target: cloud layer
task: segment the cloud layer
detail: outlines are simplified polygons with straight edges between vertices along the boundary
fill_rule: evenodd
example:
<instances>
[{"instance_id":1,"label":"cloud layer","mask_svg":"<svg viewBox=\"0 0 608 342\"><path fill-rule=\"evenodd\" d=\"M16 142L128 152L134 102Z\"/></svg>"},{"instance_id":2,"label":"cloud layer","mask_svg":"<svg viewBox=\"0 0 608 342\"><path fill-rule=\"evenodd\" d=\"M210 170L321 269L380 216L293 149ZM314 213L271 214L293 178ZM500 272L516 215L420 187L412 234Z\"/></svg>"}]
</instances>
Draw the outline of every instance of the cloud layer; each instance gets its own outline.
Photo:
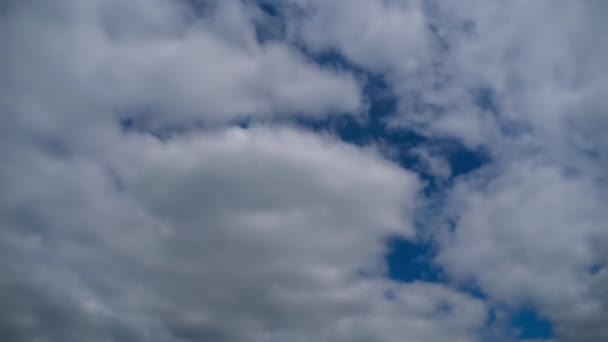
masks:
<instances>
[{"instance_id":1,"label":"cloud layer","mask_svg":"<svg viewBox=\"0 0 608 342\"><path fill-rule=\"evenodd\" d=\"M550 322L554 336L535 336L562 342L603 341L608 337L608 233L606 229L608 120L605 92L608 49L603 1L569 2L389 0L327 1L306 0L176 1L61 0L52 2L6 1L0 6L0 111L0 189L0 339L10 341L470 341L526 339L510 321L518 310L529 309ZM437 282L400 282L389 277L386 239L395 236L433 247L433 265L443 273ZM336 118L353 121L379 138L366 146L350 144L320 127ZM396 104L394 112L374 118L374 95L366 90L381 78ZM461 174L453 164L453 147L484 155L483 162ZM396 142L387 136L401 132L415 133L419 140ZM412 156L415 166L394 156ZM298 120L316 123L309 128Z\"/></svg>"},{"instance_id":2,"label":"cloud layer","mask_svg":"<svg viewBox=\"0 0 608 342\"><path fill-rule=\"evenodd\" d=\"M167 143L139 135L123 137L110 157L93 160L83 157L58 158L33 151L21 151L4 175L2 254L6 264L3 285L3 333L7 338L29 341L45 338L53 340L93 340L232 341L248 339L259 341L400 340L404 333L419 341L432 341L450 336L457 340L467 341L484 320L484 304L441 285L411 284L406 286L384 278L382 237L388 234L414 235L410 217L418 187L417 177L381 159L374 151L361 151L327 137L319 137L289 129L250 128L229 130L180 138ZM24 306L14 302L15 298L30 298Z\"/></svg>"}]
</instances>

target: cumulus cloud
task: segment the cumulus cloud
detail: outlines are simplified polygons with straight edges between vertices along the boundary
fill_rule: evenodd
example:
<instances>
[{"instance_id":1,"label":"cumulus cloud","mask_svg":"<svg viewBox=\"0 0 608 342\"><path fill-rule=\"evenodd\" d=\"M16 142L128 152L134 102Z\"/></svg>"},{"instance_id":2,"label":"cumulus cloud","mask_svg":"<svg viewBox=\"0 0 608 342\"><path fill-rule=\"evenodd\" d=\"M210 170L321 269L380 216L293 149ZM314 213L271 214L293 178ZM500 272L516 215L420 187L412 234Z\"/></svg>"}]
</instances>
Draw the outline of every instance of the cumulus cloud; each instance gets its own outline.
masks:
<instances>
[{"instance_id":1,"label":"cumulus cloud","mask_svg":"<svg viewBox=\"0 0 608 342\"><path fill-rule=\"evenodd\" d=\"M198 17L181 2L153 1L136 1L126 4L121 1L63 1L44 4L14 1L2 15L0 40L3 46L3 101L19 123L31 129L59 130L114 122L117 116L143 116L154 124L180 124L191 121L219 122L254 117L277 117L296 114L322 117L329 113L358 112L362 104L357 81L348 74L320 67L286 44L274 43L261 44L256 37L252 11L237 1L220 2Z\"/></svg>"},{"instance_id":2,"label":"cumulus cloud","mask_svg":"<svg viewBox=\"0 0 608 342\"><path fill-rule=\"evenodd\" d=\"M429 1L363 1L355 2L291 1L305 15L293 15L292 35L315 51L337 51L354 64L385 76L399 102L398 115L387 119L390 125L420 132L431 139L456 138L471 149L482 148L490 153L490 162L480 171L446 184L437 200L439 208L433 207L434 216L441 211L446 219L437 237L441 242L438 260L455 279L473 281L496 302L517 307L531 304L555 323L557 341L598 341L606 339L605 295L598 289L606 286L601 270L606 261L605 203L606 181L605 131L608 127L605 96L608 49L605 25L598 14L606 11L605 3L600 1L570 3L510 1L469 1L451 2ZM414 150L430 173L445 178L449 169L431 158L423 146ZM442 225L432 218L425 224L431 230Z\"/></svg>"},{"instance_id":3,"label":"cumulus cloud","mask_svg":"<svg viewBox=\"0 0 608 342\"><path fill-rule=\"evenodd\" d=\"M565 173L556 166L522 163L515 166L507 166L492 177L476 175L458 183L450 197L451 203L447 205L458 227L444 236L438 259L460 281L474 280L492 298L514 307L532 305L543 314L557 322L557 334L563 341L600 341L605 335L604 325L607 315L604 294L598 293L598 288L606 287L601 273L595 273L594 267L605 264L607 243L604 221L608 218L604 209L605 191L597 188L587 177Z\"/></svg>"},{"instance_id":4,"label":"cumulus cloud","mask_svg":"<svg viewBox=\"0 0 608 342\"><path fill-rule=\"evenodd\" d=\"M417 341L433 341L451 336L455 341L470 341L486 317L483 303L441 285L418 283L403 285L383 278L383 237L390 233L412 237L411 217L418 184L415 176L389 163L371 151L362 151L331 139L287 129L241 128L179 138L166 143L144 135L125 136L110 154L93 159L82 157L58 158L35 151L23 151L11 159L11 169L2 174L3 260L3 334L29 342L41 337L66 340L134 340L191 341L206 340L307 341L400 340L405 336ZM14 302L21 296L29 297L25 306Z\"/></svg>"},{"instance_id":5,"label":"cumulus cloud","mask_svg":"<svg viewBox=\"0 0 608 342\"><path fill-rule=\"evenodd\" d=\"M290 20L292 36L314 51L337 51L354 63L368 70L384 75L391 84L400 102L401 115L393 120L393 124L417 128L428 134L455 136L472 146L480 144L499 144L504 135L531 130L547 143L554 143L566 139L562 133L573 125L588 126L590 122L606 124L601 113L604 100L600 91L605 88L605 79L601 72L606 66L605 57L608 46L601 33L604 25L597 15L605 6L601 1L555 4L545 0L530 5L522 0L508 3L469 1L454 3L434 1L356 1L355 5L347 1L293 1L289 3L299 10L285 10Z\"/></svg>"}]
</instances>

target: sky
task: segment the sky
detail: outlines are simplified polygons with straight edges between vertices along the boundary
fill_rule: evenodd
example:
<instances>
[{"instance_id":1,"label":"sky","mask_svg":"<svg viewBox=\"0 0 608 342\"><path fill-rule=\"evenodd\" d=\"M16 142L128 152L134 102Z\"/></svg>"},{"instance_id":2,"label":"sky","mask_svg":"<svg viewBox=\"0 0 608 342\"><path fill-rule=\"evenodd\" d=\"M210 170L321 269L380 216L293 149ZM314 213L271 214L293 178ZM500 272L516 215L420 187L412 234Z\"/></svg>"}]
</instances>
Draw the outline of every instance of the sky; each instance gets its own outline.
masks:
<instances>
[{"instance_id":1,"label":"sky","mask_svg":"<svg viewBox=\"0 0 608 342\"><path fill-rule=\"evenodd\" d=\"M607 1L495 0L58 0L54 1L6 0L0 2L0 329L1 341L30 342L231 342L242 341L267 342L438 342L602 342L608 340L608 55Z\"/></svg>"}]
</instances>

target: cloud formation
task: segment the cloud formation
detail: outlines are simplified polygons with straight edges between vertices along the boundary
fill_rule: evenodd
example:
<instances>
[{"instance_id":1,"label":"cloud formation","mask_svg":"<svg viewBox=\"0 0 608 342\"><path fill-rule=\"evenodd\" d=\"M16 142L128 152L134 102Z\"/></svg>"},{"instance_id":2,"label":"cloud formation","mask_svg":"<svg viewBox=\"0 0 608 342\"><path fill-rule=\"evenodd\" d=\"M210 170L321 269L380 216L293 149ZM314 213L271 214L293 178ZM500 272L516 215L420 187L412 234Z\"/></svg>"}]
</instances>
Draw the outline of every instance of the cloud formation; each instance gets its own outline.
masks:
<instances>
[{"instance_id":1,"label":"cloud formation","mask_svg":"<svg viewBox=\"0 0 608 342\"><path fill-rule=\"evenodd\" d=\"M489 297L488 301L512 307L532 306L555 323L556 338L561 341L598 341L606 339L606 298L600 289L605 287L606 241L606 179L605 130L608 126L605 95L608 42L605 38L606 27L598 15L606 9L603 1L592 1L583 3L470 1L458 2L421 1L359 1L355 7L351 2L291 1L299 11L287 8L284 13L292 14L292 39L301 40L313 51L337 51L354 64L385 75L399 102L398 114L387 121L391 126L418 131L431 139L456 139L473 149L484 149L492 161L480 170L465 177L458 177L437 196L433 216L444 215L445 222L432 218L426 222L429 229L440 229L436 235L440 245L437 260L456 281L475 282ZM419 147L413 152L421 158L429 173L445 179L448 168L441 156L429 154L432 148Z\"/></svg>"},{"instance_id":2,"label":"cloud formation","mask_svg":"<svg viewBox=\"0 0 608 342\"><path fill-rule=\"evenodd\" d=\"M603 1L570 2L389 0L325 1L310 0L176 1L61 0L52 2L6 1L0 6L0 112L0 189L0 339L10 341L444 341L525 340L511 321L517 310L529 310L550 322L554 336L531 337L562 342L601 341L608 339L608 233L606 229L608 121L606 96L608 49ZM441 278L432 282L390 280L386 239L394 236L430 245ZM325 130L294 123L303 118L318 125L344 115L379 139L365 146L350 144ZM397 105L393 112L374 119L374 96L366 90L374 79L382 79ZM452 145L485 156L476 166L462 169L453 164ZM414 132L420 140L392 145L383 135ZM394 156L407 155L419 161L413 166Z\"/></svg>"},{"instance_id":3,"label":"cloud formation","mask_svg":"<svg viewBox=\"0 0 608 342\"><path fill-rule=\"evenodd\" d=\"M122 136L109 156L56 158L36 151L23 151L11 160L11 171L4 173L2 254L6 264L3 285L3 335L30 342L43 337L55 339L194 341L212 339L219 341L253 340L262 341L298 340L341 341L377 339L396 341L407 335L418 341L433 341L448 336L467 342L485 318L483 303L439 284L400 284L382 277L386 271L382 260L384 235L395 234L412 237L411 213L419 186L415 176L389 163L371 151L362 151L329 138L287 129L236 129L184 137L165 143L144 135ZM17 305L15 298L28 297L27 305Z\"/></svg>"}]
</instances>

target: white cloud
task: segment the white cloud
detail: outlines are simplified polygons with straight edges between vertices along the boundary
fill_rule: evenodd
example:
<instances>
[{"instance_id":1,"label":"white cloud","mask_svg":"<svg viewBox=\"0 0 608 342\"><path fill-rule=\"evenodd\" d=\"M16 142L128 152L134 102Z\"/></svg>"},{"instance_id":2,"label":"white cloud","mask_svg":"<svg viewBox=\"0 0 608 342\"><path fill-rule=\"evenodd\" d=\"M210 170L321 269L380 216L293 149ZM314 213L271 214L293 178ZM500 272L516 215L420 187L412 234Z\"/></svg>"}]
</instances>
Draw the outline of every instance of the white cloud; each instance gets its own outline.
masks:
<instances>
[{"instance_id":1,"label":"white cloud","mask_svg":"<svg viewBox=\"0 0 608 342\"><path fill-rule=\"evenodd\" d=\"M473 341L486 316L483 303L441 285L419 283L399 284L381 277L384 271L384 236L397 233L412 237L411 216L419 186L415 176L382 159L373 151L363 151L331 139L289 129L252 128L226 130L186 136L163 142L144 135L117 136L115 145L107 145L102 152L60 159L25 148L10 156L11 166L2 173L2 255L4 261L3 300L11 311L2 315L3 330L25 341L34 340L38 334L68 340L143 340L184 341L206 339L229 341L248 339L259 341L336 341L397 340L432 341L450 338L456 341ZM19 305L9 298L26 294L35 296L27 305ZM392 301L384 297L387 290L394 294ZM58 315L59 322L55 325L49 315ZM79 328L73 331L70 322L78 322ZM362 270L371 276L360 276Z\"/></svg>"},{"instance_id":2,"label":"white cloud","mask_svg":"<svg viewBox=\"0 0 608 342\"><path fill-rule=\"evenodd\" d=\"M428 54L433 45L429 38L429 33L426 27L426 19L422 10L420 1L344 1L318 1L296 0L290 2L298 9L290 19L298 22L291 30L294 37L302 39L312 51L337 50L354 62L366 68L376 72L394 71L394 69L414 71L426 62L425 58L432 57Z\"/></svg>"},{"instance_id":3,"label":"white cloud","mask_svg":"<svg viewBox=\"0 0 608 342\"><path fill-rule=\"evenodd\" d=\"M331 138L274 126L235 130L217 126L248 117L266 120L303 114L319 118L338 112L359 113L364 106L359 82L348 72L322 67L286 43L294 43L312 52L337 51L360 68L385 76L400 104L391 125L417 129L431 139L447 137L489 151L491 163L475 174L454 179L445 158L423 145L413 151L434 176L455 185L439 202L447 205L436 216L458 218L454 231L433 229L439 242L438 261L454 280L470 278L480 285L492 304L531 304L555 324L556 341L604 341L607 333L606 269L589 271L607 264L608 236L605 230L607 121L605 91L608 47L603 20L605 2L497 1L282 1L287 41L258 42L255 25L271 21L247 1L213 1L195 16L187 2L98 0L86 2L69 0L45 3L10 1L0 6L0 40L4 52L0 64L0 148L4 165L0 170L1 256L2 278L0 332L10 340L34 340L45 335L49 340L169 340L350 341L355 340L476 341L485 318L484 304L443 285L395 283L384 278L383 238L395 231L414 239L412 224L419 184L413 175L382 159L376 152L349 147ZM189 127L194 123L213 127L204 132L184 134L162 142L144 134L121 134L117 119L132 116L154 129ZM487 91L486 107L477 105L474 94ZM361 268L374 275L371 279L356 275ZM383 298L390 289L396 299Z\"/></svg>"},{"instance_id":4,"label":"white cloud","mask_svg":"<svg viewBox=\"0 0 608 342\"><path fill-rule=\"evenodd\" d=\"M606 340L606 331L601 327L606 325L605 293L599 291L606 283L600 275L592 276L588 271L592 264L605 265L607 232L605 228L606 176L605 131L608 127L605 92L608 55L607 29L600 15L607 8L603 1L572 2L536 1L470 1L454 2L432 1L371 1L349 2L293 1L310 10L294 22L293 35L313 49L336 50L357 65L384 75L399 100L399 114L390 123L396 127L414 128L431 138L446 137L457 138L469 147L483 147L491 155L491 163L480 172L455 181L455 190L449 193L447 213L461 218L452 236L442 242L439 260L454 277L471 277L497 302L514 304L533 303L556 324L557 341ZM423 160L431 173L441 169L430 160Z\"/></svg>"},{"instance_id":5,"label":"white cloud","mask_svg":"<svg viewBox=\"0 0 608 342\"><path fill-rule=\"evenodd\" d=\"M604 208L607 199L604 192L584 175L569 175L554 165L523 162L516 165L496 169L496 176L475 175L466 180L460 181L449 198L448 210L457 223L455 231L443 235L438 260L452 276L463 281L474 280L494 300L514 307L530 305L555 322L558 337L565 341L577 340L600 341L605 335L602 322L608 317L603 294L598 293L597 288L604 281L599 274L592 274L590 270L596 265L605 265L608 242L604 223L608 218Z\"/></svg>"},{"instance_id":6,"label":"white cloud","mask_svg":"<svg viewBox=\"0 0 608 342\"><path fill-rule=\"evenodd\" d=\"M16 120L30 129L48 130L55 134L58 130L110 123L115 124L116 116L129 112L135 116L147 111L154 124L180 124L185 121L224 122L240 118L277 117L297 114L321 117L333 112L357 113L362 107L358 83L350 74L322 68L286 45L276 42L261 44L256 40L251 10L235 1L222 2L200 18L192 18L180 3L156 0L128 2L108 0L91 2L63 1L40 5L16 1L2 17L0 38L5 52L2 60L3 78L3 101L8 110L18 114Z\"/></svg>"},{"instance_id":7,"label":"white cloud","mask_svg":"<svg viewBox=\"0 0 608 342\"><path fill-rule=\"evenodd\" d=\"M393 124L420 128L425 134L454 136L471 146L499 144L504 137L500 130L515 125L533 130L535 135L545 143L560 143L571 138L574 133L569 131L572 125L586 126L591 122L606 124L603 119L604 98L601 94L606 85L602 72L606 66L607 40L599 33L604 26L596 14L602 11L603 2L566 3L513 1L508 4L491 1L481 2L472 0L463 2L409 1L358 1L355 5L348 1L291 1L302 9L290 18L292 36L314 51L338 51L355 64L384 75L390 82L400 101L401 116L393 120ZM501 116L476 106L472 93L481 88L494 92Z\"/></svg>"}]
</instances>

